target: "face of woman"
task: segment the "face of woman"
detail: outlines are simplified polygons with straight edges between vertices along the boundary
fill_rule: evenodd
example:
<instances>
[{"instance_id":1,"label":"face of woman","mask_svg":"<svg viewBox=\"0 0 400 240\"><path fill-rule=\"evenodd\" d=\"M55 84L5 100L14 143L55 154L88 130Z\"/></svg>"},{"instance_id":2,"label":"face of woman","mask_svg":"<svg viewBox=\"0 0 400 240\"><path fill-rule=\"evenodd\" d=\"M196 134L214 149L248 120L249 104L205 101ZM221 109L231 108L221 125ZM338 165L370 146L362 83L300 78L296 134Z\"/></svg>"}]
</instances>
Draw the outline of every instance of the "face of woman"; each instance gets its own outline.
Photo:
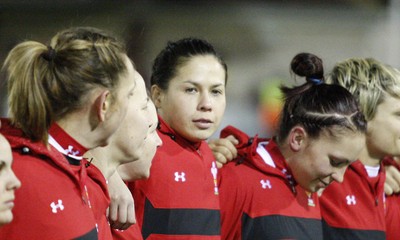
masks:
<instances>
[{"instance_id":1,"label":"face of woman","mask_svg":"<svg viewBox=\"0 0 400 240\"><path fill-rule=\"evenodd\" d=\"M157 115L154 104L148 97L144 81L140 74L135 71L135 87L131 94L129 106L126 116L118 130L113 136L111 145L114 153L117 152L118 159L121 159L120 163L124 163L134 161L141 159L143 154L147 154L151 156L150 161L155 153L157 147L161 145L161 141L156 132L158 122Z\"/></svg>"},{"instance_id":2,"label":"face of woman","mask_svg":"<svg viewBox=\"0 0 400 240\"><path fill-rule=\"evenodd\" d=\"M135 180L147 178L150 176L150 169L153 158L156 152L157 147L161 146L162 142L158 135L157 130L158 120L154 104L150 104L152 105L148 108L152 108L151 113L152 124L151 124L149 129L149 133L139 153L139 157L138 161L137 161L120 166L126 170L123 170L125 175L129 175L129 180Z\"/></svg>"},{"instance_id":3,"label":"face of woman","mask_svg":"<svg viewBox=\"0 0 400 240\"><path fill-rule=\"evenodd\" d=\"M11 167L12 161L12 155L10 146L6 139L0 134L0 226L11 222L13 218L12 209L14 206L14 194L15 190L21 186L20 182L13 172Z\"/></svg>"},{"instance_id":4,"label":"face of woman","mask_svg":"<svg viewBox=\"0 0 400 240\"><path fill-rule=\"evenodd\" d=\"M293 160L289 165L292 171L293 176L300 186L311 192L315 192L328 186L333 181L342 182L345 171L349 165L357 159L362 150L365 146L365 136L360 133L356 133L349 131L347 131L338 137L333 137L323 132L318 139L304 139L303 145L298 152L294 155Z\"/></svg>"},{"instance_id":5,"label":"face of woman","mask_svg":"<svg viewBox=\"0 0 400 240\"><path fill-rule=\"evenodd\" d=\"M125 55L125 62L127 69L125 73L120 76L119 84L113 94L114 101L109 101L110 106L108 107L103 124L105 138L105 142L100 144L100 146L104 146L108 144L110 138L120 126L126 116L129 105L133 102L132 98L136 96L134 93L138 87L136 86L137 82L136 79L138 74L143 82L143 80L139 74L135 70L132 63L129 58Z\"/></svg>"},{"instance_id":6,"label":"face of woman","mask_svg":"<svg viewBox=\"0 0 400 240\"><path fill-rule=\"evenodd\" d=\"M388 95L384 99L384 101L377 106L376 113L372 120L368 121L367 141L368 151L374 158L381 159L387 155L396 156L400 155L400 98L396 98Z\"/></svg>"},{"instance_id":7,"label":"face of woman","mask_svg":"<svg viewBox=\"0 0 400 240\"><path fill-rule=\"evenodd\" d=\"M198 55L191 58L177 69L176 74L170 81L167 91L160 91L160 95L155 96L152 88L152 95L159 113L165 122L181 136L192 142L197 142L209 138L218 128L225 110L226 103L225 90L225 78L226 74L223 67L213 55Z\"/></svg>"}]
</instances>

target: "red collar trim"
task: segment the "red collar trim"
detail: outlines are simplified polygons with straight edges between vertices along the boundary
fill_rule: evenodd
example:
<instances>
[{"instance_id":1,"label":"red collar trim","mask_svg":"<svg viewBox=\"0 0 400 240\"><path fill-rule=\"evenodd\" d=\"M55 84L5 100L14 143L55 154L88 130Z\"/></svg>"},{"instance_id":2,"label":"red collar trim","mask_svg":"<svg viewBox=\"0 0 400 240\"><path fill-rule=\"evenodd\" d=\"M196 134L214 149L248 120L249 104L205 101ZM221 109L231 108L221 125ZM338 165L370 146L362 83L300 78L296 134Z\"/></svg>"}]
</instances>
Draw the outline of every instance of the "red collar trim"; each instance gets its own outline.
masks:
<instances>
[{"instance_id":1,"label":"red collar trim","mask_svg":"<svg viewBox=\"0 0 400 240\"><path fill-rule=\"evenodd\" d=\"M166 135L167 135L172 139L181 145L188 146L189 146L195 150L198 150L204 141L201 141L197 143L191 142L181 136L172 129L161 117L162 116L158 116L159 125L158 127L158 131Z\"/></svg>"},{"instance_id":2,"label":"red collar trim","mask_svg":"<svg viewBox=\"0 0 400 240\"><path fill-rule=\"evenodd\" d=\"M82 157L84 153L88 150L74 139L57 124L55 123L53 124L52 124L49 130L50 137L50 141L52 137L55 141L55 143L50 142L51 145L64 154L70 156L74 156L80 158ZM56 145L58 144L62 149L59 149Z\"/></svg>"}]
</instances>

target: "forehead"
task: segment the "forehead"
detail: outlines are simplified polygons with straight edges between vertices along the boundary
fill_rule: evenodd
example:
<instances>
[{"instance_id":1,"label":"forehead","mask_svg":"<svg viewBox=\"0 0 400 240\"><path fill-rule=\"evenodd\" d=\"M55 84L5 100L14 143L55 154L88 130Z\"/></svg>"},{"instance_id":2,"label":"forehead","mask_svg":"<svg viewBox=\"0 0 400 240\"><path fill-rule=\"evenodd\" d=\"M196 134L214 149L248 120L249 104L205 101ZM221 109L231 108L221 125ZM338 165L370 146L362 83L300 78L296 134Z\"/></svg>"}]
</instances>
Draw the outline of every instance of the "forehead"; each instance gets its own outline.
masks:
<instances>
[{"instance_id":1,"label":"forehead","mask_svg":"<svg viewBox=\"0 0 400 240\"><path fill-rule=\"evenodd\" d=\"M1 135L0 136L0 160L7 162L11 162L12 158L11 149L10 145L6 139Z\"/></svg>"},{"instance_id":2,"label":"forehead","mask_svg":"<svg viewBox=\"0 0 400 240\"><path fill-rule=\"evenodd\" d=\"M377 114L388 113L396 112L400 111L400 98L398 97L394 97L390 95L386 94L383 99L383 100L377 107Z\"/></svg>"},{"instance_id":3,"label":"forehead","mask_svg":"<svg viewBox=\"0 0 400 240\"><path fill-rule=\"evenodd\" d=\"M136 71L132 62L129 57L125 56L124 58L126 67L126 71L121 74L119 84L121 89L129 89L135 86Z\"/></svg>"},{"instance_id":4,"label":"forehead","mask_svg":"<svg viewBox=\"0 0 400 240\"><path fill-rule=\"evenodd\" d=\"M349 130L341 132L338 136L333 136L327 133L321 134L319 138L313 141L316 148L318 148L320 153L326 154L334 157L351 160L355 160L358 156L359 151L365 146L365 135L361 133Z\"/></svg>"},{"instance_id":5,"label":"forehead","mask_svg":"<svg viewBox=\"0 0 400 240\"><path fill-rule=\"evenodd\" d=\"M223 67L216 57L212 55L197 55L189 58L180 65L179 64L176 70L176 76L183 75L204 75L206 74L225 77L225 71Z\"/></svg>"}]
</instances>

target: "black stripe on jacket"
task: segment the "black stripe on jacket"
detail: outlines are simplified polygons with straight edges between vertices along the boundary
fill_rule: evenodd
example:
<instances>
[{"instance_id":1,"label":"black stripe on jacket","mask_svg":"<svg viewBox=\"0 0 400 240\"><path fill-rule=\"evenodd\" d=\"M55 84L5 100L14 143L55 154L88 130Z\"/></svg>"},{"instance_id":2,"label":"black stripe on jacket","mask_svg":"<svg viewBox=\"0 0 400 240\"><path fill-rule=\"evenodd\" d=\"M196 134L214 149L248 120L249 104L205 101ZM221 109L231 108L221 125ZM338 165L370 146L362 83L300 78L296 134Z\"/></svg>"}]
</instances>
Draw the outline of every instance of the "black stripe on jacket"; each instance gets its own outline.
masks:
<instances>
[{"instance_id":1,"label":"black stripe on jacket","mask_svg":"<svg viewBox=\"0 0 400 240\"><path fill-rule=\"evenodd\" d=\"M324 220L323 223L323 230L324 240L373 240L385 240L386 236L385 232L376 230L366 230L354 229L336 228L329 226Z\"/></svg>"},{"instance_id":2,"label":"black stripe on jacket","mask_svg":"<svg viewBox=\"0 0 400 240\"><path fill-rule=\"evenodd\" d=\"M317 219L302 218L298 217L293 217L278 215L272 215L252 218L248 215L245 212L242 216L242 240L246 240L281 239L311 240L322 240L322 225L321 220Z\"/></svg>"},{"instance_id":3,"label":"black stripe on jacket","mask_svg":"<svg viewBox=\"0 0 400 240\"><path fill-rule=\"evenodd\" d=\"M84 235L74 239L75 240L96 240L98 239L97 230L95 227L94 229L93 229L89 232Z\"/></svg>"},{"instance_id":4,"label":"black stripe on jacket","mask_svg":"<svg viewBox=\"0 0 400 240\"><path fill-rule=\"evenodd\" d=\"M146 197L142 229L142 233L145 240L150 234L180 235L192 235L215 236L220 235L220 210L204 209L163 209L155 208Z\"/></svg>"}]
</instances>

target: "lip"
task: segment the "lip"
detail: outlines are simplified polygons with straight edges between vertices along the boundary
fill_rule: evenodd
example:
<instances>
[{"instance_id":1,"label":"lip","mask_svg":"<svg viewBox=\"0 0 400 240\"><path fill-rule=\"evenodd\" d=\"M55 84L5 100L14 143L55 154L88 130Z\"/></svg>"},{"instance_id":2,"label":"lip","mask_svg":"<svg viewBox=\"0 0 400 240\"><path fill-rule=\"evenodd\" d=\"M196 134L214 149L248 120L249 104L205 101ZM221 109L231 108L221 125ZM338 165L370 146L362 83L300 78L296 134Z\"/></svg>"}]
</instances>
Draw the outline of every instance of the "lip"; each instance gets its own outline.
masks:
<instances>
[{"instance_id":1,"label":"lip","mask_svg":"<svg viewBox=\"0 0 400 240\"><path fill-rule=\"evenodd\" d=\"M202 119L197 119L193 120L193 122L198 128L202 129L206 129L210 128L213 124L213 121L212 121L208 119L200 118Z\"/></svg>"},{"instance_id":2,"label":"lip","mask_svg":"<svg viewBox=\"0 0 400 240\"><path fill-rule=\"evenodd\" d=\"M12 209L13 208L15 204L14 203L14 199L11 199L6 201L5 200L4 204L6 207L7 208Z\"/></svg>"},{"instance_id":3,"label":"lip","mask_svg":"<svg viewBox=\"0 0 400 240\"><path fill-rule=\"evenodd\" d=\"M328 183L319 178L320 179L318 179L321 184L320 183L321 187L321 188L325 188L330 184L328 181Z\"/></svg>"}]
</instances>

